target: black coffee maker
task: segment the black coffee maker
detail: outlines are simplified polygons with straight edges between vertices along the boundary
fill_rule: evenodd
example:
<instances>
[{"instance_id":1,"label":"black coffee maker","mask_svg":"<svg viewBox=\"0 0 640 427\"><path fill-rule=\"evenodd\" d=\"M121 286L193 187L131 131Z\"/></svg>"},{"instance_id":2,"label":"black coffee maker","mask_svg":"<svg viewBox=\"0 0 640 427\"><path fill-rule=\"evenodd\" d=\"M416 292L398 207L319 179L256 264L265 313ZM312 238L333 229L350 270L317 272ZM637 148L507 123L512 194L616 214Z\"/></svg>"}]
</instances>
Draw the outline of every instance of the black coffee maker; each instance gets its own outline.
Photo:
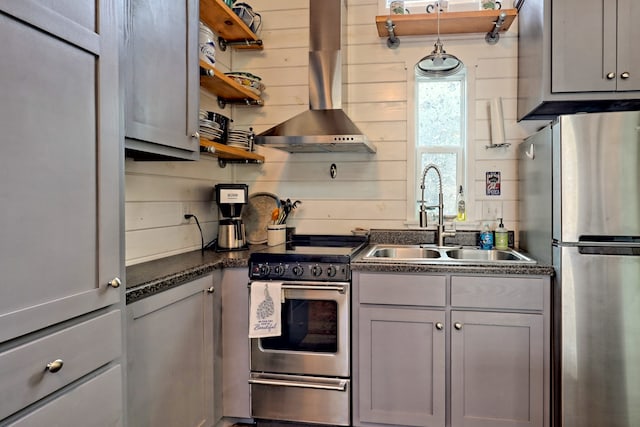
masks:
<instances>
[{"instance_id":1,"label":"black coffee maker","mask_svg":"<svg viewBox=\"0 0 640 427\"><path fill-rule=\"evenodd\" d=\"M244 206L248 201L248 186L245 184L217 184L215 187L215 193L216 201L220 211L220 216L217 243L217 248L221 250L228 250L245 249L247 246L245 226L240 216Z\"/></svg>"}]
</instances>

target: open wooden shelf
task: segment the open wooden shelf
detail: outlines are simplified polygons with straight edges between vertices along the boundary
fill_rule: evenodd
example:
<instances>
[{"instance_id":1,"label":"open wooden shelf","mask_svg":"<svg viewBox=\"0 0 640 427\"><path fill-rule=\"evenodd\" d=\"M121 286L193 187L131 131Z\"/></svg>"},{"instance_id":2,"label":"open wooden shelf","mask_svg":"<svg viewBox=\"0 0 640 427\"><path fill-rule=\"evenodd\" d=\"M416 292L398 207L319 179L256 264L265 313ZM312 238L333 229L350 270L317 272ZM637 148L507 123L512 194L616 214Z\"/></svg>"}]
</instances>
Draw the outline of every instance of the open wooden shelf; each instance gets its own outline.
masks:
<instances>
[{"instance_id":1,"label":"open wooden shelf","mask_svg":"<svg viewBox=\"0 0 640 427\"><path fill-rule=\"evenodd\" d=\"M241 103L251 105L263 105L263 101L260 96L236 82L214 67L201 60L199 61L200 66L205 72L201 72L200 81L200 86L213 95L218 96L219 102L226 103Z\"/></svg>"},{"instance_id":2,"label":"open wooden shelf","mask_svg":"<svg viewBox=\"0 0 640 427\"><path fill-rule=\"evenodd\" d=\"M229 45L236 49L263 49L262 41L222 0L200 0L200 20L205 24Z\"/></svg>"},{"instance_id":3,"label":"open wooden shelf","mask_svg":"<svg viewBox=\"0 0 640 427\"><path fill-rule=\"evenodd\" d=\"M252 163L263 163L265 159L264 156L251 152L219 143L214 142L206 139L200 138L200 145L204 147L213 147L215 151L214 153L200 153L203 154L209 154L223 160L234 161L246 161Z\"/></svg>"},{"instance_id":4,"label":"open wooden shelf","mask_svg":"<svg viewBox=\"0 0 640 427\"><path fill-rule=\"evenodd\" d=\"M503 32L508 30L517 15L517 9L466 11L460 12L440 12L440 34L485 33L490 32L494 29L496 20L503 11L506 15L506 19L498 31ZM388 37L389 33L386 26L387 20L390 19L395 26L394 30L396 36L405 36L437 34L437 13L425 13L423 14L385 15L376 16L376 24L379 37Z\"/></svg>"}]
</instances>

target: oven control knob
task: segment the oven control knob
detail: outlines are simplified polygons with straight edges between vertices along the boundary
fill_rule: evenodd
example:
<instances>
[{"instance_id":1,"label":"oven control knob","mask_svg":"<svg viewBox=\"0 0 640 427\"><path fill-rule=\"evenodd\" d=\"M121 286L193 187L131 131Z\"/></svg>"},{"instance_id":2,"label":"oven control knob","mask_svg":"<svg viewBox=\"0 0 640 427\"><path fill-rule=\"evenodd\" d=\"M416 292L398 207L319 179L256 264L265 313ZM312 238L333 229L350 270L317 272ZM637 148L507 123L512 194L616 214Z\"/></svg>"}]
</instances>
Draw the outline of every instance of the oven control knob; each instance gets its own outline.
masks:
<instances>
[{"instance_id":1,"label":"oven control knob","mask_svg":"<svg viewBox=\"0 0 640 427\"><path fill-rule=\"evenodd\" d=\"M315 265L311 268L311 272L312 276L317 277L321 275L322 273L322 268L320 267L321 266Z\"/></svg>"},{"instance_id":2,"label":"oven control knob","mask_svg":"<svg viewBox=\"0 0 640 427\"><path fill-rule=\"evenodd\" d=\"M270 272L270 267L267 265L261 265L259 268L259 275L262 276L267 276Z\"/></svg>"},{"instance_id":3,"label":"oven control knob","mask_svg":"<svg viewBox=\"0 0 640 427\"><path fill-rule=\"evenodd\" d=\"M282 276L284 274L285 270L284 266L282 265L278 265L274 267L274 274L278 276Z\"/></svg>"},{"instance_id":4,"label":"oven control knob","mask_svg":"<svg viewBox=\"0 0 640 427\"><path fill-rule=\"evenodd\" d=\"M304 272L303 266L297 265L292 268L293 275L296 276L302 276Z\"/></svg>"},{"instance_id":5,"label":"oven control knob","mask_svg":"<svg viewBox=\"0 0 640 427\"><path fill-rule=\"evenodd\" d=\"M331 265L327 269L327 273L328 277L335 277L337 273L337 269L336 267Z\"/></svg>"}]
</instances>

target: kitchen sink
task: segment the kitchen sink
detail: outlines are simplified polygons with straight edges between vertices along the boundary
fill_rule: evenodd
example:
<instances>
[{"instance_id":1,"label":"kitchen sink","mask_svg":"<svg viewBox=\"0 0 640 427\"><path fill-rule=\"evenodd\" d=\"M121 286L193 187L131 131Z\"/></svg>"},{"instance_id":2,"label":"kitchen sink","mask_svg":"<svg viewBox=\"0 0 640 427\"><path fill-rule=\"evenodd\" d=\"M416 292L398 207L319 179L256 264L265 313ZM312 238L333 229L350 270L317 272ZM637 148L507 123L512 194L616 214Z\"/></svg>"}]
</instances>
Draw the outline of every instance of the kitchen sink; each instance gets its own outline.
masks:
<instances>
[{"instance_id":1,"label":"kitchen sink","mask_svg":"<svg viewBox=\"0 0 640 427\"><path fill-rule=\"evenodd\" d=\"M527 257L512 250L492 250L470 249L456 249L452 250L446 251L447 257L455 259L489 261L514 261L527 260Z\"/></svg>"},{"instance_id":2,"label":"kitchen sink","mask_svg":"<svg viewBox=\"0 0 640 427\"><path fill-rule=\"evenodd\" d=\"M377 247L366 256L370 257L377 258L402 259L432 259L441 257L440 250L425 248L417 246L385 246L383 247Z\"/></svg>"},{"instance_id":3,"label":"kitchen sink","mask_svg":"<svg viewBox=\"0 0 640 427\"><path fill-rule=\"evenodd\" d=\"M429 245L380 245L374 246L364 254L362 259L366 261L393 262L430 263L439 264L443 263L454 264L536 264L536 261L513 249L501 250L484 250L477 247L440 247Z\"/></svg>"}]
</instances>

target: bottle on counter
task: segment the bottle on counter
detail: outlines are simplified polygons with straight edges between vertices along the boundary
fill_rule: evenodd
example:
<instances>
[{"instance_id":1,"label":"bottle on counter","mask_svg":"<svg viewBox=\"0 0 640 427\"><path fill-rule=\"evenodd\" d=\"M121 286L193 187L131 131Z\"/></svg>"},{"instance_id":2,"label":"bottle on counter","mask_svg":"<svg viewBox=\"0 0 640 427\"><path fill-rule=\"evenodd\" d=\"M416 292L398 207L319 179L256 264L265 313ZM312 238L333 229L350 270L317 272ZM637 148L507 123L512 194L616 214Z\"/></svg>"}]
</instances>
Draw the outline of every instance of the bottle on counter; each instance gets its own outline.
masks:
<instances>
[{"instance_id":1,"label":"bottle on counter","mask_svg":"<svg viewBox=\"0 0 640 427\"><path fill-rule=\"evenodd\" d=\"M457 221L465 221L466 219L466 207L464 195L463 191L463 187L461 184L459 187L459 192L457 196Z\"/></svg>"},{"instance_id":2,"label":"bottle on counter","mask_svg":"<svg viewBox=\"0 0 640 427\"><path fill-rule=\"evenodd\" d=\"M502 249L500 250L508 249L508 231L504 226L502 218L497 218L500 222L495 232L495 245L496 249Z\"/></svg>"},{"instance_id":3,"label":"bottle on counter","mask_svg":"<svg viewBox=\"0 0 640 427\"><path fill-rule=\"evenodd\" d=\"M485 250L489 250L493 249L493 233L490 229L488 224L486 223L485 222L483 229L483 230L480 235L480 248Z\"/></svg>"}]
</instances>

